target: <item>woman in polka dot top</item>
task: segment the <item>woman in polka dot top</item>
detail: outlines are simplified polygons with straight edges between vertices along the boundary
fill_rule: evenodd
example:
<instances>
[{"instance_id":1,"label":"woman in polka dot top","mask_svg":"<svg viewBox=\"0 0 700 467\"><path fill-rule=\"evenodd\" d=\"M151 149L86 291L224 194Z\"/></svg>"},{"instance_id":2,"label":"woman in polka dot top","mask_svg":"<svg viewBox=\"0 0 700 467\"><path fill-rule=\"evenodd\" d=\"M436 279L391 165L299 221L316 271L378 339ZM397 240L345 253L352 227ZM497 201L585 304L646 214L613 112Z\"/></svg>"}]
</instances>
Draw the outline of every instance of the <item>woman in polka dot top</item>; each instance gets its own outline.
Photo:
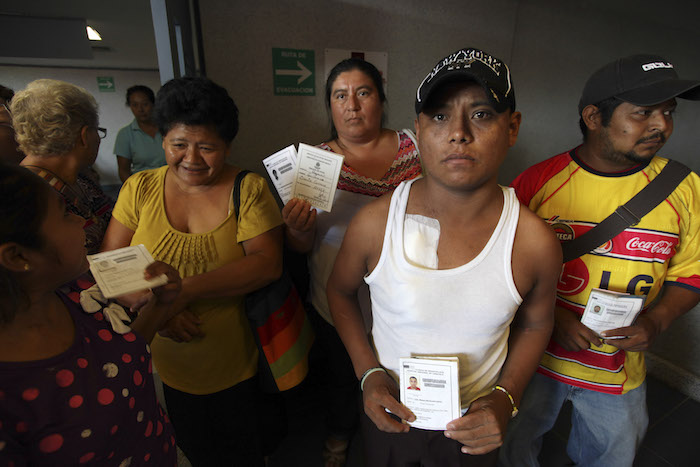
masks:
<instances>
[{"instance_id":1,"label":"woman in polka dot top","mask_svg":"<svg viewBox=\"0 0 700 467\"><path fill-rule=\"evenodd\" d=\"M63 284L86 272L87 266L83 219L67 211L63 201L44 180L22 167L0 166L0 276L0 466L56 466L89 464L104 466L149 465L176 465L175 439L169 421L156 400L151 372L149 343L158 328L168 319L167 310L179 292L180 280L176 271L162 263L155 263L146 270L149 276L167 273L169 283L155 290L125 334L116 332L102 310L89 314L81 308L78 297L54 292Z\"/></svg>"}]
</instances>

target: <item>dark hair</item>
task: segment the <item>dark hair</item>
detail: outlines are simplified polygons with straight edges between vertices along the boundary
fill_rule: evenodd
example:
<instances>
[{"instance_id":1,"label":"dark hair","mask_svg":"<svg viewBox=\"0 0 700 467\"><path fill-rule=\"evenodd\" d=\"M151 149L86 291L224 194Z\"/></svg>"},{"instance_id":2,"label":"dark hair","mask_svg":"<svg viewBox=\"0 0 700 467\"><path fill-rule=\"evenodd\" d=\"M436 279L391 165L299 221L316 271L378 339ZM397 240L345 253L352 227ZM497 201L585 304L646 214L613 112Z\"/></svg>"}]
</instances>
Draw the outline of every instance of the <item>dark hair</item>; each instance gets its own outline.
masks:
<instances>
[{"instance_id":1,"label":"dark hair","mask_svg":"<svg viewBox=\"0 0 700 467\"><path fill-rule=\"evenodd\" d=\"M371 79L377 91L382 104L386 103L386 96L383 87L382 76L378 69L372 64L360 58L350 58L342 61L333 67L327 79L325 89L325 101L327 109L330 110L330 101L333 84L339 75L344 72L355 70L361 71ZM331 131L331 135L332 139L336 139L338 135L329 110L329 116ZM384 119L382 115L382 124Z\"/></svg>"},{"instance_id":2,"label":"dark hair","mask_svg":"<svg viewBox=\"0 0 700 467\"><path fill-rule=\"evenodd\" d=\"M9 104L12 99L14 95L14 91L11 89L2 85L0 85L0 100L2 100L7 104Z\"/></svg>"},{"instance_id":3,"label":"dark hair","mask_svg":"<svg viewBox=\"0 0 700 467\"><path fill-rule=\"evenodd\" d=\"M0 215L3 220L0 224L0 245L12 242L31 249L40 249L43 245L43 239L40 233L41 226L46 216L50 190L47 183L24 167L0 163ZM28 298L16 279L15 274L0 266L0 324L11 323L20 308L28 305Z\"/></svg>"},{"instance_id":4,"label":"dark hair","mask_svg":"<svg viewBox=\"0 0 700 467\"><path fill-rule=\"evenodd\" d=\"M130 104L130 97L135 93L139 92L145 94L152 104L156 103L155 102L155 96L153 91L149 87L142 85L135 85L127 89L126 98L126 105L129 106Z\"/></svg>"},{"instance_id":5,"label":"dark hair","mask_svg":"<svg viewBox=\"0 0 700 467\"><path fill-rule=\"evenodd\" d=\"M228 144L235 138L239 128L238 115L238 108L226 90L209 79L204 77L183 77L170 80L158 91L154 112L154 119L159 128L160 133L164 136L177 124L191 125L210 125L214 126L219 136Z\"/></svg>"},{"instance_id":6,"label":"dark hair","mask_svg":"<svg viewBox=\"0 0 700 467\"><path fill-rule=\"evenodd\" d=\"M593 105L598 108L598 110L601 116L601 125L606 128L610 123L613 114L615 110L623 101L614 97L611 97ZM588 129L582 117L579 118L579 126L582 133L584 143L587 139Z\"/></svg>"}]
</instances>

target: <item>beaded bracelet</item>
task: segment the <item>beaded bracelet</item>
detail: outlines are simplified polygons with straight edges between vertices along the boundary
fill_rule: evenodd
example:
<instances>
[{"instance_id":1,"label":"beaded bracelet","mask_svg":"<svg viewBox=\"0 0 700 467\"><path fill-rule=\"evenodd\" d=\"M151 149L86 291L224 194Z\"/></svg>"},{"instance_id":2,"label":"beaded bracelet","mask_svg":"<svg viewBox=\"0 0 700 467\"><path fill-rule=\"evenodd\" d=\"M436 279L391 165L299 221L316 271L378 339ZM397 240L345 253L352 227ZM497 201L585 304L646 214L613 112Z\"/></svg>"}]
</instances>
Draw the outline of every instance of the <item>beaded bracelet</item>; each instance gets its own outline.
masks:
<instances>
[{"instance_id":1,"label":"beaded bracelet","mask_svg":"<svg viewBox=\"0 0 700 467\"><path fill-rule=\"evenodd\" d=\"M507 396L510 401L512 405L512 409L511 418L515 417L518 413L519 411L511 394L503 386L497 385L492 389L492 393L494 390L498 390L502 392Z\"/></svg>"},{"instance_id":2,"label":"beaded bracelet","mask_svg":"<svg viewBox=\"0 0 700 467\"><path fill-rule=\"evenodd\" d=\"M373 373L381 371L386 373L385 369L381 367L376 367L368 369L364 372L362 376L360 382L360 387L362 392L364 389L364 385L365 381L369 375L373 374Z\"/></svg>"}]
</instances>

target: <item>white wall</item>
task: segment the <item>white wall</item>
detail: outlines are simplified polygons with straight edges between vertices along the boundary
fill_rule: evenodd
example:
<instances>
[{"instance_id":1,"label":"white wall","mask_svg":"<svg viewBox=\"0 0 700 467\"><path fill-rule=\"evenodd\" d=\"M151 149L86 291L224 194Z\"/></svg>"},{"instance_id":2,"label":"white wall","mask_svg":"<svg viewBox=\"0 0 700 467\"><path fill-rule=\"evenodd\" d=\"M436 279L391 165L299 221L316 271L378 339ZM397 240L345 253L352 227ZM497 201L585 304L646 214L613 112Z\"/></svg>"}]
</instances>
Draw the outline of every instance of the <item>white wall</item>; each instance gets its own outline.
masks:
<instances>
[{"instance_id":1,"label":"white wall","mask_svg":"<svg viewBox=\"0 0 700 467\"><path fill-rule=\"evenodd\" d=\"M414 114L412 97L419 82L436 61L447 53L468 44L486 48L496 55L506 58L510 51L515 21L515 0L495 0L475 2L478 6L470 14L472 24L466 28L463 19L455 11L463 10L463 0L432 1L430 15L425 15L425 1L391 2L339 2L306 0L284 1L229 2L224 0L200 0L200 6L207 75L227 88L239 107L241 126L239 135L233 143L233 158L241 165L260 171L262 158L294 142L319 143L329 136L329 126L323 98L324 83L324 48L354 49L388 52L388 126L394 128L413 127ZM281 48L314 49L316 64L316 97L273 96L272 47ZM495 29L487 20L493 10L502 12L499 28Z\"/></svg>"},{"instance_id":2,"label":"white wall","mask_svg":"<svg viewBox=\"0 0 700 467\"><path fill-rule=\"evenodd\" d=\"M521 134L502 169L501 183L507 183L530 164L571 148L581 141L578 125L577 104L585 80L597 68L616 57L644 52L661 54L675 64L681 77L700 78L700 58L697 51L700 35L695 24L700 8L696 2L666 0L662 6L651 0L586 1L552 0L386 0L379 2L368 0L323 1L315 0L260 0L254 1L200 0L207 75L227 88L240 108L241 131L233 146L233 159L240 165L262 172L261 159L279 149L296 142L318 143L328 136L327 118L323 99L323 52L325 48L355 49L388 52L388 128L412 127L414 94L418 83L438 59L463 46L478 46L505 60L511 66L519 110L524 114ZM314 49L316 60L316 97L273 96L271 48ZM655 353L700 377L700 347L693 342L700 337L700 312L697 308L659 339ZM700 103L680 101L674 135L661 153L677 159L699 172L700 161L696 155L700 142Z\"/></svg>"},{"instance_id":3,"label":"white wall","mask_svg":"<svg viewBox=\"0 0 700 467\"><path fill-rule=\"evenodd\" d=\"M22 89L30 82L36 79L45 78L62 80L83 87L94 96L98 103L99 107L100 126L107 128L107 136L101 143L95 167L100 175L100 181L102 185L112 185L121 183L118 177L116 158L113 153L114 143L118 130L133 120L133 115L126 105L126 89L135 84L142 84L148 86L156 93L160 87L160 80L158 71L109 70L97 69L10 66L0 66L0 84L11 88L16 92ZM113 77L116 88L114 92L100 92L97 85L97 76L109 76Z\"/></svg>"},{"instance_id":4,"label":"white wall","mask_svg":"<svg viewBox=\"0 0 700 467\"><path fill-rule=\"evenodd\" d=\"M682 78L700 79L700 62L696 46L700 39L699 31L687 31L662 22L662 18L633 18L590 7L590 2L572 2L549 0L519 1L517 31L510 63L513 71L519 108L523 113L523 123L519 140L502 170L503 182L509 182L524 168L551 155L568 150L582 140L578 124L577 106L583 86L593 71L616 58L637 53L649 53L662 55L673 63ZM700 141L697 123L700 119L700 103L679 99L675 132L660 154L680 160L697 172L700 172L700 161L696 156ZM635 5L635 8L658 12L657 3L647 0L631 2L625 0L612 3ZM682 11L677 11L678 17L683 15Z\"/></svg>"}]
</instances>

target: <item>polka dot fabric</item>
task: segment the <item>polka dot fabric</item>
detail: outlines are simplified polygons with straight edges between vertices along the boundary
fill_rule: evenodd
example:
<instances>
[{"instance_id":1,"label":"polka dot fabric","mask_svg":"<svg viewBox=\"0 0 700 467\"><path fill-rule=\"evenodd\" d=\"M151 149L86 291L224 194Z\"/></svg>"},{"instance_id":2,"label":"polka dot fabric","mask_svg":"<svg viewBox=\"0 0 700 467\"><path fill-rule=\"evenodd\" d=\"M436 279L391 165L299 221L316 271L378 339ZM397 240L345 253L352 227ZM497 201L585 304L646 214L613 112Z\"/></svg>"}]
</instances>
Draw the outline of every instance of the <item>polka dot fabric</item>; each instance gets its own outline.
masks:
<instances>
[{"instance_id":1,"label":"polka dot fabric","mask_svg":"<svg viewBox=\"0 0 700 467\"><path fill-rule=\"evenodd\" d=\"M141 337L132 332L122 335L114 332L107 321L83 312L79 305L67 296L61 295L75 321L75 341L68 351L49 359L32 362L0 363L0 466L17 466L29 464L39 466L82 465L117 466L138 465L177 465L173 430L155 395L149 346Z\"/></svg>"}]
</instances>

